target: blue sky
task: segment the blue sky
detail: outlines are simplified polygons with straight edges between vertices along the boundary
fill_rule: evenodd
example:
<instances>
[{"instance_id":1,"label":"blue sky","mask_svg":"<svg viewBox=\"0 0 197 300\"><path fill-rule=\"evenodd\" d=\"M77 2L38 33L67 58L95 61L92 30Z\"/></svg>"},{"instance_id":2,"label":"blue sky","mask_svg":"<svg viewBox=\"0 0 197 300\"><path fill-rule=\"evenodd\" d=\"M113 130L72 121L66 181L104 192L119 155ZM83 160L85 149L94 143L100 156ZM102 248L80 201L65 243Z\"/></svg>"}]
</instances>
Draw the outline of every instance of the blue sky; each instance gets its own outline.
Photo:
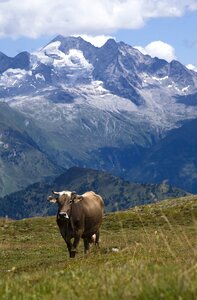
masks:
<instances>
[{"instance_id":1,"label":"blue sky","mask_svg":"<svg viewBox=\"0 0 197 300\"><path fill-rule=\"evenodd\" d=\"M143 28L134 30L120 30L116 33L116 37L118 41L123 39L125 42L134 46L141 46L143 47L150 43L150 42L160 40L171 45L175 49L175 53L178 60L185 64L191 63L197 66L197 37L195 28L197 28L197 11L188 13L182 17L174 18L160 18L149 20Z\"/></svg>"},{"instance_id":2,"label":"blue sky","mask_svg":"<svg viewBox=\"0 0 197 300\"><path fill-rule=\"evenodd\" d=\"M84 34L92 36L99 36L103 35L115 37L117 41L123 41L133 46L140 46L146 53L161 56L167 54L165 58L171 55L169 59L175 58L186 65L191 64L197 67L197 37L195 33L197 26L197 0L165 0L161 1L153 0L93 0L74 0L70 1L66 0L57 0L52 5L50 0L21 0L17 4L15 0L0 0L0 51L10 56L13 56L22 51L27 51L32 52L48 43L52 38L58 34L68 35L77 34ZM155 43L162 40L163 44Z\"/></svg>"}]
</instances>

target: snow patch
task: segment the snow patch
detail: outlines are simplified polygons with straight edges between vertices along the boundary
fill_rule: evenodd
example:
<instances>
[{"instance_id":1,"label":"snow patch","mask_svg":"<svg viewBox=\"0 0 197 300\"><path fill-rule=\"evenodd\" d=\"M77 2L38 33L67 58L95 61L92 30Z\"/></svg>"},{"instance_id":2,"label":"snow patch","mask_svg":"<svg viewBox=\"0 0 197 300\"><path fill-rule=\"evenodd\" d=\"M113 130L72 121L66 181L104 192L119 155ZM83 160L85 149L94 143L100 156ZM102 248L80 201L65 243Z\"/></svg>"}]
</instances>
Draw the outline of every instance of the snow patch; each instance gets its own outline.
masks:
<instances>
[{"instance_id":1,"label":"snow patch","mask_svg":"<svg viewBox=\"0 0 197 300\"><path fill-rule=\"evenodd\" d=\"M26 127L28 127L30 123L29 120L25 120L25 122L24 122Z\"/></svg>"},{"instance_id":2,"label":"snow patch","mask_svg":"<svg viewBox=\"0 0 197 300\"><path fill-rule=\"evenodd\" d=\"M82 51L75 49L70 49L68 53L68 54L63 53L59 48L61 44L60 40L55 42L51 43L39 51L33 53L32 56L31 60L32 66L34 69L38 66L38 64L42 63L46 65L52 65L56 68L70 67L75 69L80 68L92 69L93 67L85 58Z\"/></svg>"},{"instance_id":3,"label":"snow patch","mask_svg":"<svg viewBox=\"0 0 197 300\"><path fill-rule=\"evenodd\" d=\"M45 81L45 77L40 73L37 73L35 76L36 80L40 80Z\"/></svg>"},{"instance_id":4,"label":"snow patch","mask_svg":"<svg viewBox=\"0 0 197 300\"><path fill-rule=\"evenodd\" d=\"M27 71L23 69L16 69L8 68L0 77L0 85L3 86L7 87L18 86L20 82L25 80L27 76L32 76L32 71Z\"/></svg>"},{"instance_id":5,"label":"snow patch","mask_svg":"<svg viewBox=\"0 0 197 300\"><path fill-rule=\"evenodd\" d=\"M187 92L190 86L189 84L187 87L182 88L182 92Z\"/></svg>"},{"instance_id":6,"label":"snow patch","mask_svg":"<svg viewBox=\"0 0 197 300\"><path fill-rule=\"evenodd\" d=\"M159 77L154 77L153 75L152 79L157 81L161 81L169 79L168 78L168 76L165 76L161 78Z\"/></svg>"}]
</instances>

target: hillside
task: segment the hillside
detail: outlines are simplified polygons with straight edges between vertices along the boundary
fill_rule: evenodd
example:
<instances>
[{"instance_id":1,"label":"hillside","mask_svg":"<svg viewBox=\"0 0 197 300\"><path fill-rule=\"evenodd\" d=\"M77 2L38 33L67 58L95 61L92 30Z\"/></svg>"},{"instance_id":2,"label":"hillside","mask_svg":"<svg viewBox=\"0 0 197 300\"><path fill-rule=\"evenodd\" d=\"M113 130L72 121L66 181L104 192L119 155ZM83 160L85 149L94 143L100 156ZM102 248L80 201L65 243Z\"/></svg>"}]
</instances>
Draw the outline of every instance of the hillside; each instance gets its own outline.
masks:
<instances>
[{"instance_id":1,"label":"hillside","mask_svg":"<svg viewBox=\"0 0 197 300\"><path fill-rule=\"evenodd\" d=\"M65 244L59 232L55 222L55 217L35 218L16 221L0 219L0 298L12 300L17 299L24 299L29 300L38 299L43 300L82 299L92 298L96 300L104 299L125 299L150 300L154 299L187 300L196 300L197 290L197 272L196 263L197 257L196 246L197 195L183 198L163 201L159 203L133 208L126 211L109 214L104 218L101 233L101 244L100 249L91 248L90 254L84 258L82 241L80 245L79 250L75 259L69 259Z\"/></svg>"},{"instance_id":2,"label":"hillside","mask_svg":"<svg viewBox=\"0 0 197 300\"><path fill-rule=\"evenodd\" d=\"M16 110L11 108L5 103L0 103L0 195L2 196L22 189L28 185L38 181L40 181L47 177L54 176L60 173L62 169L53 163L49 157L43 152L35 141L34 136L37 136L37 140L43 139L41 132L36 126L33 121Z\"/></svg>"},{"instance_id":3,"label":"hillside","mask_svg":"<svg viewBox=\"0 0 197 300\"><path fill-rule=\"evenodd\" d=\"M62 191L63 190L68 190L75 191L79 194L82 194L87 191L92 190L101 195L105 202L106 211L114 211L126 209L133 206L158 201L170 197L179 197L189 194L182 190L164 183L160 184L147 184L133 183L129 182L105 172L88 169L73 167L59 176L52 182L44 183L43 182L34 184L21 191L6 196L0 200L0 216L7 216L18 219L34 216L42 216L55 214L56 210L56 206L47 203L47 199L52 190Z\"/></svg>"},{"instance_id":4,"label":"hillside","mask_svg":"<svg viewBox=\"0 0 197 300\"><path fill-rule=\"evenodd\" d=\"M197 123L197 118L183 123L181 127L172 130L160 141L148 151L142 160L137 167L132 169L128 177L132 178L135 182L140 180L144 182L158 183L164 181L169 182L173 185L187 190L193 193L197 193Z\"/></svg>"}]
</instances>

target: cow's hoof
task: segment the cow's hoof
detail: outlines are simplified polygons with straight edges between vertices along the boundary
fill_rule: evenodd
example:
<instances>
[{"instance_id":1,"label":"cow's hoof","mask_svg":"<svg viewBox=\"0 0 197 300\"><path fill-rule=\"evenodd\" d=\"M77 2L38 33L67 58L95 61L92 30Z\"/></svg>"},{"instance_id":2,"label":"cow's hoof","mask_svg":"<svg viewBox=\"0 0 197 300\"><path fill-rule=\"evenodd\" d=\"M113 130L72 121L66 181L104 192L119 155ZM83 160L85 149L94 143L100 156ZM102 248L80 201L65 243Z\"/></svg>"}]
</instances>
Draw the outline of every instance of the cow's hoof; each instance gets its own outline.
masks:
<instances>
[{"instance_id":1,"label":"cow's hoof","mask_svg":"<svg viewBox=\"0 0 197 300\"><path fill-rule=\"evenodd\" d=\"M74 258L76 254L76 251L71 251L70 254L70 258Z\"/></svg>"}]
</instances>

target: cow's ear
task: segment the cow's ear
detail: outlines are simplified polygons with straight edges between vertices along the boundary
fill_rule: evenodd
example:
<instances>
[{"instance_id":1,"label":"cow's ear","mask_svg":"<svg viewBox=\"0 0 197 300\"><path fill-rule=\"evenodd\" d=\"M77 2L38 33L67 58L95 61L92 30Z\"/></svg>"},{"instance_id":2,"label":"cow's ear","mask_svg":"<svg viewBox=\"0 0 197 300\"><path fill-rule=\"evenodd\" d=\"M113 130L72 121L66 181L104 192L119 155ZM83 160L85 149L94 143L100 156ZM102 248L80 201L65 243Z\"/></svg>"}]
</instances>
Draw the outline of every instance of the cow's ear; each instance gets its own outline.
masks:
<instances>
[{"instance_id":1,"label":"cow's ear","mask_svg":"<svg viewBox=\"0 0 197 300\"><path fill-rule=\"evenodd\" d=\"M76 203L82 200L83 198L83 196L79 195L78 196L76 192L72 192L71 195L71 201L72 203Z\"/></svg>"},{"instance_id":2,"label":"cow's ear","mask_svg":"<svg viewBox=\"0 0 197 300\"><path fill-rule=\"evenodd\" d=\"M74 202L75 198L76 200L77 195L78 194L74 191L72 192L71 193L71 202Z\"/></svg>"},{"instance_id":3,"label":"cow's ear","mask_svg":"<svg viewBox=\"0 0 197 300\"><path fill-rule=\"evenodd\" d=\"M48 199L49 202L52 203L57 203L57 199L53 198L55 197L49 196Z\"/></svg>"},{"instance_id":4,"label":"cow's ear","mask_svg":"<svg viewBox=\"0 0 197 300\"><path fill-rule=\"evenodd\" d=\"M77 195L73 202L76 203L80 202L83 198L83 196L79 195Z\"/></svg>"}]
</instances>

